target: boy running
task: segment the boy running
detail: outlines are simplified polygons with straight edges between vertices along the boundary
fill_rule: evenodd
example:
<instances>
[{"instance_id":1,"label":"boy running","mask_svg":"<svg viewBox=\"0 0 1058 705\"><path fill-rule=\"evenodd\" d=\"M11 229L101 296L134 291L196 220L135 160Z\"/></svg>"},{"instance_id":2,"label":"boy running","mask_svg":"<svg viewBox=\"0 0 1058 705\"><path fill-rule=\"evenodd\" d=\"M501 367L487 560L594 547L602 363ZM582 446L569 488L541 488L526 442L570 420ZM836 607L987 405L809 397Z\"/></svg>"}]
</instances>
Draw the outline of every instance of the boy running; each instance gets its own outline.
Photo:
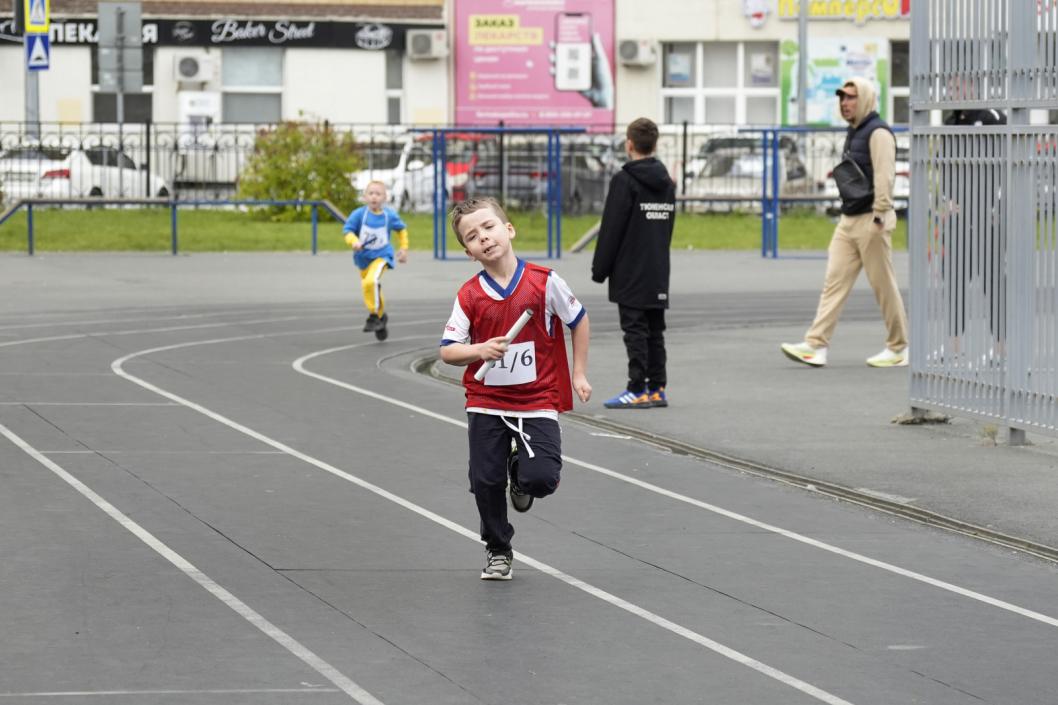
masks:
<instances>
[{"instance_id":1,"label":"boy running","mask_svg":"<svg viewBox=\"0 0 1058 705\"><path fill-rule=\"evenodd\" d=\"M440 359L449 364L467 367L463 379L467 397L470 488L475 497L488 559L480 577L491 581L512 579L512 539L514 531L507 518L506 490L509 475L511 504L516 511L526 512L534 500L554 493L560 481L561 443L558 414L572 409L572 391L585 403L592 391L586 375L590 330L587 314L564 280L554 271L516 258L511 242L517 233L499 203L491 198L471 198L456 205L452 211L452 228L468 256L481 263L483 270L460 287L441 342ZM520 333L510 342L504 336L527 309L534 313ZM561 323L571 328L573 368L571 379ZM487 361L495 362L480 382L474 375Z\"/></svg>"},{"instance_id":2,"label":"boy running","mask_svg":"<svg viewBox=\"0 0 1058 705\"><path fill-rule=\"evenodd\" d=\"M363 332L374 332L379 341L388 338L387 324L388 320L381 288L381 278L385 269L394 267L394 250L391 241L391 234L397 235L399 246L395 259L402 264L407 261L408 238L407 227L395 210L384 205L387 196L385 185L379 181L371 181L364 190L365 205L352 212L344 224L345 240L354 250L354 261L360 271L363 299L369 315L363 328Z\"/></svg>"}]
</instances>

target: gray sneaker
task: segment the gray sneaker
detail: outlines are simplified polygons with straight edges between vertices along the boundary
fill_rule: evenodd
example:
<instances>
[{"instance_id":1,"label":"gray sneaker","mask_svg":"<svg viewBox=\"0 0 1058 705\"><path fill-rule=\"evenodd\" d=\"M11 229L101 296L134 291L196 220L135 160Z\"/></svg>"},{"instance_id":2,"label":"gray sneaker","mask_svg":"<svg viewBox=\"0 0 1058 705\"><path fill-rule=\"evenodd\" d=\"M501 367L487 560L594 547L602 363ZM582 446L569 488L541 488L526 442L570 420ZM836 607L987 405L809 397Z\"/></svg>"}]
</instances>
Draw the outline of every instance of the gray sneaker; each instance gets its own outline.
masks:
<instances>
[{"instance_id":1,"label":"gray sneaker","mask_svg":"<svg viewBox=\"0 0 1058 705\"><path fill-rule=\"evenodd\" d=\"M515 511L522 513L527 512L531 507L534 500L533 496L522 491L518 483L518 452L516 447L513 446L507 461L507 467L509 478L509 493L512 506Z\"/></svg>"},{"instance_id":2,"label":"gray sneaker","mask_svg":"<svg viewBox=\"0 0 1058 705\"><path fill-rule=\"evenodd\" d=\"M513 552L494 552L486 550L487 562L480 576L482 580L510 580L513 575L512 566Z\"/></svg>"}]
</instances>

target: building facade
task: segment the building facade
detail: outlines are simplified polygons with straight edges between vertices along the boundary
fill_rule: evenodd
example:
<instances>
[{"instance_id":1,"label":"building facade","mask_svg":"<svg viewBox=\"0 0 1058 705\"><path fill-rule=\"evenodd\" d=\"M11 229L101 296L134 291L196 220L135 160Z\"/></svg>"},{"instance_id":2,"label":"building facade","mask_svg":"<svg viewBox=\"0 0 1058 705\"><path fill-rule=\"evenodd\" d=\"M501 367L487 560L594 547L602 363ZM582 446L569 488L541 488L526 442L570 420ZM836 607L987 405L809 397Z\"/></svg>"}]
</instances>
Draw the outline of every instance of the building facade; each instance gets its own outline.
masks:
<instances>
[{"instance_id":1,"label":"building facade","mask_svg":"<svg viewBox=\"0 0 1058 705\"><path fill-rule=\"evenodd\" d=\"M531 100L554 106L578 90L615 126L645 114L662 123L727 124L796 124L798 0L592 0L376 0L354 4L333 0L146 0L142 2L143 90L123 96L125 121L257 123L288 119L325 119L335 123L470 124L466 115L503 115L468 110L490 90L494 106L519 93L517 75L537 84ZM870 76L878 85L883 116L896 123L906 122L908 113L909 0L809 0L809 123L837 124L833 84L849 72ZM114 122L117 114L115 95L100 84L97 4L83 0L51 0L50 68L39 73L39 116L43 122ZM18 122L25 117L25 52L8 16L0 18L0 122ZM553 45L565 39L590 45L591 72L609 71L608 100L571 82L563 87L564 72L576 70ZM464 58L476 47L482 62L529 55L530 48L551 46L551 61L526 59L515 75L509 70L484 75ZM553 123L577 123L576 113L540 113L560 116Z\"/></svg>"}]
</instances>

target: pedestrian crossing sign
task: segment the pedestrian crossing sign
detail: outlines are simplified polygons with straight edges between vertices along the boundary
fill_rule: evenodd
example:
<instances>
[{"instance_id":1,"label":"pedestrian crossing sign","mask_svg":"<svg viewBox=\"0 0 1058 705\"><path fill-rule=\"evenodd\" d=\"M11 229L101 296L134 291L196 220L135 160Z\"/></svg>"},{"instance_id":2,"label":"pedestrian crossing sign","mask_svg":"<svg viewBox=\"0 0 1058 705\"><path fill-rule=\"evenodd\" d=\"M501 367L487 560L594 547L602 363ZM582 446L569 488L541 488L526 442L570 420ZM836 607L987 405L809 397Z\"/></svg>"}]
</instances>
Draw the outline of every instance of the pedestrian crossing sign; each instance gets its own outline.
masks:
<instances>
[{"instance_id":1,"label":"pedestrian crossing sign","mask_svg":"<svg viewBox=\"0 0 1058 705\"><path fill-rule=\"evenodd\" d=\"M30 33L25 34L26 62L27 69L32 70L45 70L49 68L50 60L50 47L48 34Z\"/></svg>"},{"instance_id":2,"label":"pedestrian crossing sign","mask_svg":"<svg viewBox=\"0 0 1058 705\"><path fill-rule=\"evenodd\" d=\"M50 11L50 0L23 0L24 4L25 20L25 31L33 33L46 33L49 31Z\"/></svg>"}]
</instances>

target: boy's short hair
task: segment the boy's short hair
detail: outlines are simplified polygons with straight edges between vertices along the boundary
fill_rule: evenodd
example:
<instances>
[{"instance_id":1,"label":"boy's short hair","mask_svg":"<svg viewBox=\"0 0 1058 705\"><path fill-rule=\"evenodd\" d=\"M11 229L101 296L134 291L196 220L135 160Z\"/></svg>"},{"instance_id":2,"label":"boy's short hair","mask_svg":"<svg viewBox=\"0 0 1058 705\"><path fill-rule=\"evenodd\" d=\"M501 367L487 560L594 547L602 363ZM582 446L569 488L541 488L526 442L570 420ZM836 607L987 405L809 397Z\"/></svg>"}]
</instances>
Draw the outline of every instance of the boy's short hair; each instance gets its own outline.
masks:
<instances>
[{"instance_id":1,"label":"boy's short hair","mask_svg":"<svg viewBox=\"0 0 1058 705\"><path fill-rule=\"evenodd\" d=\"M365 185L363 189L365 193L372 185L377 185L381 187L384 192L388 191L386 184L380 180L371 180Z\"/></svg>"},{"instance_id":2,"label":"boy's short hair","mask_svg":"<svg viewBox=\"0 0 1058 705\"><path fill-rule=\"evenodd\" d=\"M626 138L631 141L636 152L645 156L653 154L655 150L659 134L657 125L651 120L647 118L638 118L629 124L626 131Z\"/></svg>"},{"instance_id":3,"label":"boy's short hair","mask_svg":"<svg viewBox=\"0 0 1058 705\"><path fill-rule=\"evenodd\" d=\"M506 213L498 201L491 197L471 197L455 204L450 213L452 228L460 245L465 246L464 240L458 226L463 217L479 210L490 209L505 224L510 222Z\"/></svg>"}]
</instances>

